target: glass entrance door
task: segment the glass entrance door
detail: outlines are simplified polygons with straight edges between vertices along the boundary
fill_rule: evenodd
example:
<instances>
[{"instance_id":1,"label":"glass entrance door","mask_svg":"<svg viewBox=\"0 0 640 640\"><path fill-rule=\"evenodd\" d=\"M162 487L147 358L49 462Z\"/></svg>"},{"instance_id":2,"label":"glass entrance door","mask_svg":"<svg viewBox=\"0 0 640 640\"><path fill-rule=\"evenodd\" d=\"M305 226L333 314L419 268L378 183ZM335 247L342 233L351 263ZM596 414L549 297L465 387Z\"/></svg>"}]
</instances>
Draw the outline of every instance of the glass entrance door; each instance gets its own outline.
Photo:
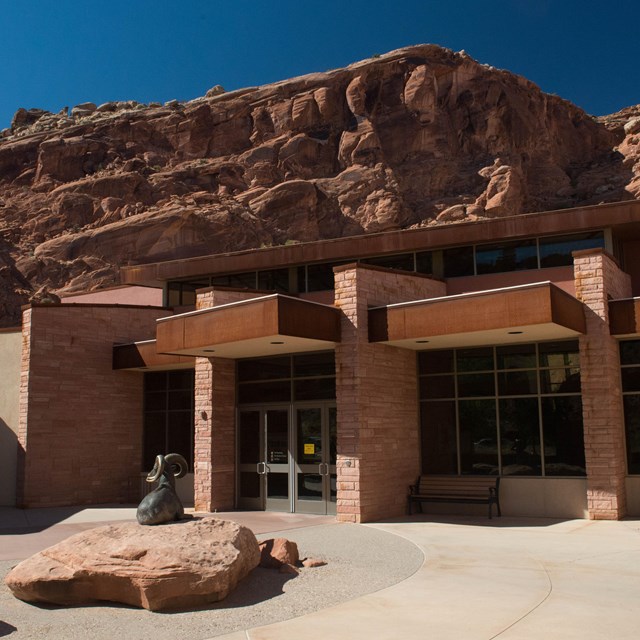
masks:
<instances>
[{"instance_id":1,"label":"glass entrance door","mask_svg":"<svg viewBox=\"0 0 640 640\"><path fill-rule=\"evenodd\" d=\"M289 407L275 407L267 409L257 408L246 408L239 411L238 420L239 450L238 460L239 484L239 507L256 510L291 511L290 496L290 474Z\"/></svg>"},{"instance_id":2,"label":"glass entrance door","mask_svg":"<svg viewBox=\"0 0 640 640\"><path fill-rule=\"evenodd\" d=\"M238 414L238 506L245 509L324 514L336 514L336 409L333 403L313 403L266 407L243 407Z\"/></svg>"},{"instance_id":3,"label":"glass entrance door","mask_svg":"<svg viewBox=\"0 0 640 640\"><path fill-rule=\"evenodd\" d=\"M298 513L336 514L336 407L328 404L319 406L295 406L295 432L294 509Z\"/></svg>"}]
</instances>

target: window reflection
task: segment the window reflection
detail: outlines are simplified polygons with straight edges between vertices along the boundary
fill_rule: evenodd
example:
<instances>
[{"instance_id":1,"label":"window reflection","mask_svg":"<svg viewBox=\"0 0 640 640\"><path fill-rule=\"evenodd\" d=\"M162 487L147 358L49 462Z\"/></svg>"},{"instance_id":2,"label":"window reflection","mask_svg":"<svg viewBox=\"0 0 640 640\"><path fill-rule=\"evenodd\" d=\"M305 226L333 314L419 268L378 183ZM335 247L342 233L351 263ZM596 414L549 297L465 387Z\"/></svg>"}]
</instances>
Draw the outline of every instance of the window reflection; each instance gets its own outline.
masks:
<instances>
[{"instance_id":1,"label":"window reflection","mask_svg":"<svg viewBox=\"0 0 640 640\"><path fill-rule=\"evenodd\" d=\"M421 352L418 357L421 410L423 472L428 473L454 474L499 473L506 475L549 476L584 475L585 471L578 342L569 341ZM623 378L634 378L636 372L623 374Z\"/></svg>"}]
</instances>

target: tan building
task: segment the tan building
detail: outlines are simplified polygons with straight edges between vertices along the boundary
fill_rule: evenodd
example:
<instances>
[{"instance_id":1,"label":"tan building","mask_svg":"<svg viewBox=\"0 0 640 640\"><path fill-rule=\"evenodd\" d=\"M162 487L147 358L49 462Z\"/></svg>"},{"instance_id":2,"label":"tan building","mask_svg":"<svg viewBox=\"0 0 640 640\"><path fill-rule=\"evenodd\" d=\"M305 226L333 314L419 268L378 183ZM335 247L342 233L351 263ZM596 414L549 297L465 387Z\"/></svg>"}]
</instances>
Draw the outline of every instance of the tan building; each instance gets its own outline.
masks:
<instances>
[{"instance_id":1,"label":"tan building","mask_svg":"<svg viewBox=\"0 0 640 640\"><path fill-rule=\"evenodd\" d=\"M335 514L339 520L361 522L404 514L409 486L420 475L500 475L502 512L511 515L606 518L640 514L640 316L640 202L634 201L216 255L122 268L123 287L53 305L30 305L23 313L19 406L17 503L25 507L137 501L144 489L142 479L157 453L183 453L193 469L179 489L200 510L256 509ZM433 505L433 510L477 510L475 506ZM152 287L164 291L161 301Z\"/></svg>"}]
</instances>

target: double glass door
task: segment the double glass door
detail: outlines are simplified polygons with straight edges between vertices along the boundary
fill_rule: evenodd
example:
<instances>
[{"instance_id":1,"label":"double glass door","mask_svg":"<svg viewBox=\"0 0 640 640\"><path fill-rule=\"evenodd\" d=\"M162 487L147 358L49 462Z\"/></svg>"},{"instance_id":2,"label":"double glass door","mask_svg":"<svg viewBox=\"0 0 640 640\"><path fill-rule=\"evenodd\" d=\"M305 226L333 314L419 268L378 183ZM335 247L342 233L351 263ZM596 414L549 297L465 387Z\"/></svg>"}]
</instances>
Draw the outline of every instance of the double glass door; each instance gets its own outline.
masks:
<instances>
[{"instance_id":1,"label":"double glass door","mask_svg":"<svg viewBox=\"0 0 640 640\"><path fill-rule=\"evenodd\" d=\"M238 453L238 504L240 508L319 514L335 514L336 494L336 404L329 402L254 407L244 407L239 410L238 423L239 442Z\"/></svg>"}]
</instances>

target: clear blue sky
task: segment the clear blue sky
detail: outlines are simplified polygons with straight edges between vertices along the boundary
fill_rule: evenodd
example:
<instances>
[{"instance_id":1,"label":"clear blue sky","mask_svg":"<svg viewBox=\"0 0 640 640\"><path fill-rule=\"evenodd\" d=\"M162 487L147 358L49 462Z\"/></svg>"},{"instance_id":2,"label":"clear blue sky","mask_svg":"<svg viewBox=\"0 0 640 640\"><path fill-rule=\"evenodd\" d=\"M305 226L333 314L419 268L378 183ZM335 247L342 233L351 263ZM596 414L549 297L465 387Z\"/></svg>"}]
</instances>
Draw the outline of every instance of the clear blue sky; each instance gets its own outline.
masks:
<instances>
[{"instance_id":1,"label":"clear blue sky","mask_svg":"<svg viewBox=\"0 0 640 640\"><path fill-rule=\"evenodd\" d=\"M467 52L481 62L524 75L546 91L559 94L597 116L640 102L638 1L548 0L423 1L351 0L269 0L105 0L0 0L0 129L7 126L18 107L36 107L54 111L86 101L96 102L133 99L143 102L193 99L218 83L228 90L271 82L306 73L328 70L411 44L432 43Z\"/></svg>"}]
</instances>

